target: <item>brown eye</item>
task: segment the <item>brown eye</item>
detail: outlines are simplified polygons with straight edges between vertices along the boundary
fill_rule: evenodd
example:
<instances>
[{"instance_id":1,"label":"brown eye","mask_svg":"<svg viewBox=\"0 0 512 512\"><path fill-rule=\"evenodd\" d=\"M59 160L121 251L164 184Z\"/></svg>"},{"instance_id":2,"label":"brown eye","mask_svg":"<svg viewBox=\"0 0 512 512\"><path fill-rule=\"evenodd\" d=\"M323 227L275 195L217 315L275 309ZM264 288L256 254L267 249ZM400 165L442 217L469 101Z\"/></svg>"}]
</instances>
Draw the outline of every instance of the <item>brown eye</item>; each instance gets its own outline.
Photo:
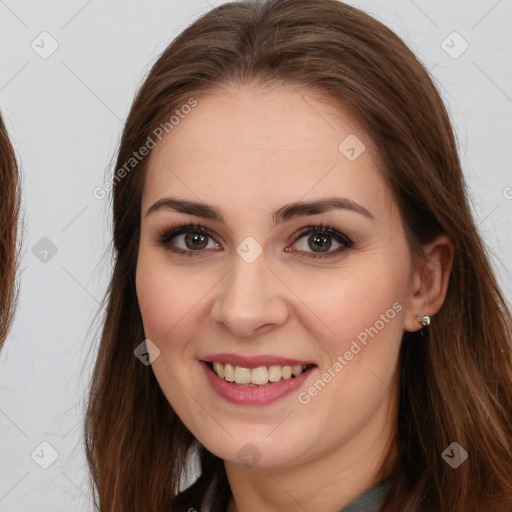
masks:
<instances>
[{"instance_id":1,"label":"brown eye","mask_svg":"<svg viewBox=\"0 0 512 512\"><path fill-rule=\"evenodd\" d=\"M173 227L165 230L158 237L156 242L172 252L189 256L194 256L203 254L205 249L216 249L220 248L219 244L215 242L211 234L206 229L199 225L188 224Z\"/></svg>"},{"instance_id":2,"label":"brown eye","mask_svg":"<svg viewBox=\"0 0 512 512\"><path fill-rule=\"evenodd\" d=\"M303 252L303 256L312 258L321 257L328 257L340 254L353 246L353 241L336 229L329 226L319 225L315 226L309 226L299 235L294 244L299 243L299 251ZM329 251L335 243L335 250Z\"/></svg>"},{"instance_id":3,"label":"brown eye","mask_svg":"<svg viewBox=\"0 0 512 512\"><path fill-rule=\"evenodd\" d=\"M309 246L316 252L324 252L330 249L332 242L329 236L317 234L313 234L309 236L308 241Z\"/></svg>"},{"instance_id":4,"label":"brown eye","mask_svg":"<svg viewBox=\"0 0 512 512\"><path fill-rule=\"evenodd\" d=\"M206 247L208 243L208 236L202 233L196 232L187 232L184 239L186 247L191 250L195 250L202 249Z\"/></svg>"}]
</instances>

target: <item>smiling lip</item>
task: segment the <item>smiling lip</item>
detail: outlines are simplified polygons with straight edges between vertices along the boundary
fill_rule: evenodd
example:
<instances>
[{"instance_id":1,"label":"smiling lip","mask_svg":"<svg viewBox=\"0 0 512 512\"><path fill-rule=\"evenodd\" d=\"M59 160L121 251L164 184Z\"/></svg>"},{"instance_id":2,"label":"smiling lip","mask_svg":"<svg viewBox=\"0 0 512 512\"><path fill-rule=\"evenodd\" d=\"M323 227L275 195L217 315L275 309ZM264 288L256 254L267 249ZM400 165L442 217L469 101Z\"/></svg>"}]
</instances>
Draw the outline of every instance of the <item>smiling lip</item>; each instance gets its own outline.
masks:
<instances>
[{"instance_id":1,"label":"smiling lip","mask_svg":"<svg viewBox=\"0 0 512 512\"><path fill-rule=\"evenodd\" d=\"M311 367L296 377L285 380L283 379L278 382L270 382L263 386L240 385L225 380L216 375L206 362L202 361L200 363L213 390L220 396L229 402L240 405L266 405L276 401L297 390L305 381L310 375L315 368Z\"/></svg>"},{"instance_id":2,"label":"smiling lip","mask_svg":"<svg viewBox=\"0 0 512 512\"><path fill-rule=\"evenodd\" d=\"M283 366L290 365L288 366L300 365L304 366L308 365L312 365L316 366L314 362L269 355L256 356L252 357L226 353L218 353L220 354L206 355L200 359L204 361L209 362L227 363L236 366L253 369L262 366L267 366L276 365Z\"/></svg>"}]
</instances>

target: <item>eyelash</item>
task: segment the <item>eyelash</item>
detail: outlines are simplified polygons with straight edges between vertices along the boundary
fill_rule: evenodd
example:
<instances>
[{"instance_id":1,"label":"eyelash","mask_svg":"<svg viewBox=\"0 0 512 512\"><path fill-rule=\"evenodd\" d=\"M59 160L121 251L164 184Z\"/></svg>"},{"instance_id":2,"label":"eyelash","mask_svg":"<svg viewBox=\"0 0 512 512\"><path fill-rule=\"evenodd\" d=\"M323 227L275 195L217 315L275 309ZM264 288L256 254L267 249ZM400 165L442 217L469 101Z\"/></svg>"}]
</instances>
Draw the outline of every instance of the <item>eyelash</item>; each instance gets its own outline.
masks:
<instances>
[{"instance_id":1,"label":"eyelash","mask_svg":"<svg viewBox=\"0 0 512 512\"><path fill-rule=\"evenodd\" d=\"M189 231L198 232L207 236L214 238L211 232L200 224L185 223L181 224L173 224L160 231L157 235L156 242L172 252L192 257L200 256L205 250L185 250L168 244L170 240L178 235L188 233ZM317 234L326 234L334 238L336 242L340 243L343 247L337 249L326 253L311 253L302 251L303 253L302 257L312 258L311 259L331 257L337 255L345 250L353 247L354 242L349 238L330 225L321 224L318 225L308 226L299 233L292 243L295 243L306 235Z\"/></svg>"}]
</instances>

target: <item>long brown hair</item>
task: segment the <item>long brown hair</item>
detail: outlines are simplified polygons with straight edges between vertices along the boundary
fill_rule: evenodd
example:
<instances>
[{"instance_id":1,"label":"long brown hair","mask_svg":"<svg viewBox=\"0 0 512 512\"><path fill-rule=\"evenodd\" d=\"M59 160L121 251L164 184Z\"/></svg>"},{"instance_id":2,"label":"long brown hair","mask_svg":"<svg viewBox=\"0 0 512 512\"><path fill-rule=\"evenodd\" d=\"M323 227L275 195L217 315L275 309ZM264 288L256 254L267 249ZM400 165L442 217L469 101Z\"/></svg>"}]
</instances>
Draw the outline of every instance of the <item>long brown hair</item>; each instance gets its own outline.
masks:
<instances>
[{"instance_id":1,"label":"long brown hair","mask_svg":"<svg viewBox=\"0 0 512 512\"><path fill-rule=\"evenodd\" d=\"M0 235L0 350L6 338L14 316L14 308L18 293L16 274L19 262L20 246L17 242L18 226L21 192L20 192L18 167L14 151L9 138L2 116L0 115Z\"/></svg>"},{"instance_id":2,"label":"long brown hair","mask_svg":"<svg viewBox=\"0 0 512 512\"><path fill-rule=\"evenodd\" d=\"M382 171L400 209L412 252L442 233L452 240L455 254L445 303L422 338L416 333L404 333L400 356L400 395L394 447L398 455L388 475L392 483L383 511L498 512L512 511L512 319L489 263L489 259L472 217L449 116L428 72L396 34L368 15L337 0L273 0L228 3L215 8L184 30L157 60L135 98L122 135L116 169L126 168L113 176L114 271L106 297L107 309L85 422L86 451L95 486L95 498L102 512L149 512L199 510L206 490L213 485L215 496L210 510L224 511L231 494L222 460L199 444L181 422L161 392L152 370L139 362L132 353L145 337L134 285L140 229L141 199L148 157L127 171L125 164L155 130L192 97L201 103L201 95L230 83L286 84L317 91L332 105L350 109L379 149ZM178 493L188 455L198 449L201 471L198 479L185 493ZM442 452L455 441L470 454L467 460L455 470L443 460Z\"/></svg>"}]
</instances>

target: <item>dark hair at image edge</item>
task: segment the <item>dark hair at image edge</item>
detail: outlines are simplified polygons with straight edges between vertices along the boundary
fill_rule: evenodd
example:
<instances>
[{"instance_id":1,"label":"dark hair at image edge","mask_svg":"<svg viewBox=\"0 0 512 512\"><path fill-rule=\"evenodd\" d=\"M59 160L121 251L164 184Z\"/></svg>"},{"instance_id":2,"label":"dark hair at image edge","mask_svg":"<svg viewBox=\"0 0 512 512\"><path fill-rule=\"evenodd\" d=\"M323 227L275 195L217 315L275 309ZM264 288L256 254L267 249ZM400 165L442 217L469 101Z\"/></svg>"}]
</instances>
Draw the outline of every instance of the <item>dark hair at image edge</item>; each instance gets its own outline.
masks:
<instances>
[{"instance_id":1,"label":"dark hair at image edge","mask_svg":"<svg viewBox=\"0 0 512 512\"><path fill-rule=\"evenodd\" d=\"M200 18L177 37L155 63L133 102L119 147L117 170L144 144L152 131L192 97L197 99L229 84L281 85L320 93L331 105L349 109L379 150L381 169L399 207L412 251L441 234L446 234L454 245L454 259L446 299L422 338L418 333L404 333L400 355L400 395L393 456L382 470L382 478L391 478L392 486L382 511L488 512L512 511L512 396L511 317L471 214L451 123L433 81L419 61L394 33L367 14L335 0L273 0L266 2L237 2L221 5ZM142 190L148 159L144 160L121 180L114 180L113 209L115 266L106 299L106 316L93 377L85 422L85 443L99 510L107 512L150 512L199 510L207 488L215 481L215 500L210 510L224 511L231 495L222 460L201 447L170 407L151 370L132 354L145 337L135 289L135 275L139 240ZM190 450L198 448L202 472L196 482L180 495L179 485ZM454 440L467 450L470 456L459 468L453 470L440 455Z\"/></svg>"},{"instance_id":2,"label":"dark hair at image edge","mask_svg":"<svg viewBox=\"0 0 512 512\"><path fill-rule=\"evenodd\" d=\"M21 247L17 242L18 226L18 220L21 198L21 194L17 161L2 117L0 114L0 188L1 192L0 205L0 350L6 338L14 317L16 303L19 290L16 275L19 264L20 251Z\"/></svg>"}]
</instances>

